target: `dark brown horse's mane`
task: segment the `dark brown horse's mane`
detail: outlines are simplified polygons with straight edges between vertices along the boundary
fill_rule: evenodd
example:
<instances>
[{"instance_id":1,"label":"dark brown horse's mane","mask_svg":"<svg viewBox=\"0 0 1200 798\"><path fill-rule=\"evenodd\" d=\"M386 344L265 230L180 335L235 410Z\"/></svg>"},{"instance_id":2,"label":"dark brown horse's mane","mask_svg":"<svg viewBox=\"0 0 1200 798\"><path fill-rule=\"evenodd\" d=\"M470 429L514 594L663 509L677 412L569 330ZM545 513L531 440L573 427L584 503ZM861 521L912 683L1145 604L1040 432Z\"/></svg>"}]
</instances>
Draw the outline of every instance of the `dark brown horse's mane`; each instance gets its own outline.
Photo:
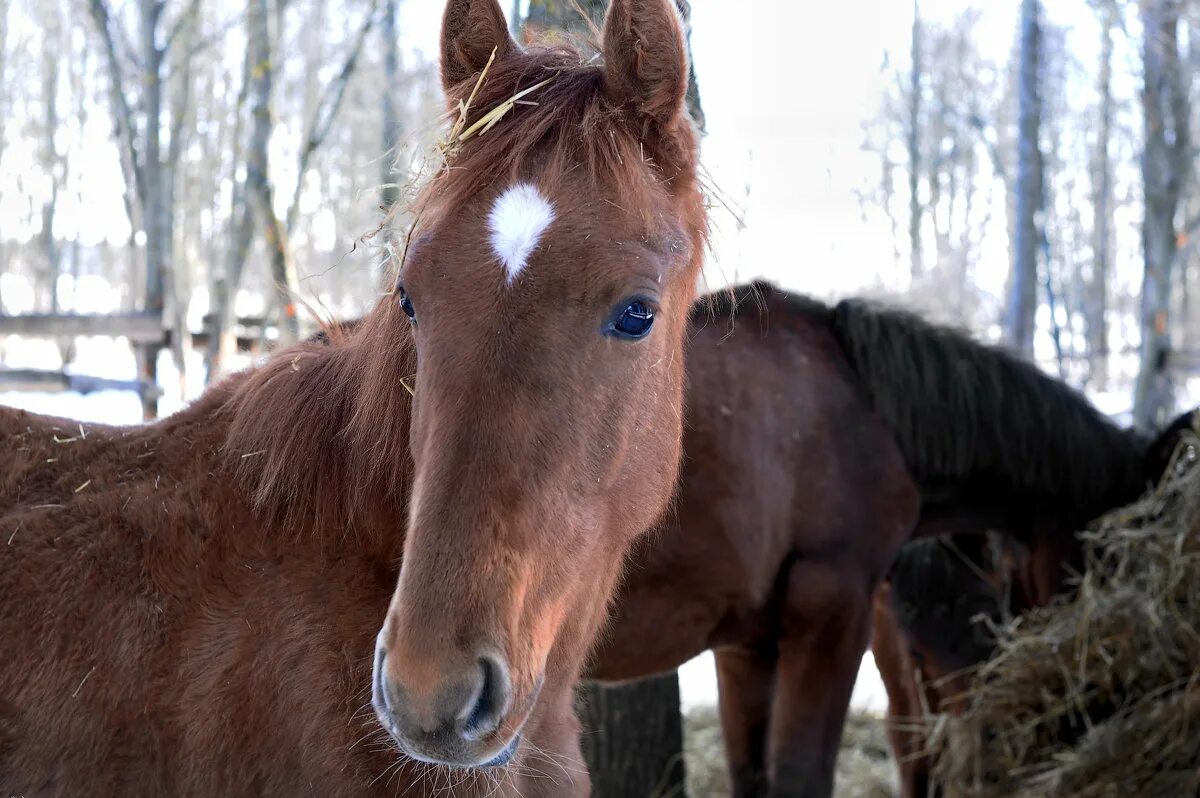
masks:
<instances>
[{"instance_id":1,"label":"dark brown horse's mane","mask_svg":"<svg viewBox=\"0 0 1200 798\"><path fill-rule=\"evenodd\" d=\"M1001 503L1007 498L1038 505L1038 509L1080 527L1107 510L1135 499L1147 486L1142 457L1148 441L1137 433L1118 427L1077 391L1002 348L980 344L963 332L929 323L915 315L857 300L842 301L833 309L832 330L875 406L895 435L907 462L922 485L964 484Z\"/></svg>"},{"instance_id":2,"label":"dark brown horse's mane","mask_svg":"<svg viewBox=\"0 0 1200 798\"><path fill-rule=\"evenodd\" d=\"M957 486L996 506L1012 500L1080 526L1111 508L1135 499L1148 484L1143 464L1147 438L1117 426L1075 390L1000 347L981 344L962 331L930 323L914 314L851 298L832 307L815 299L782 291L767 283L757 283L714 296L701 312L723 317L776 314L778 322L799 316L828 326L872 405L892 431L911 471L924 488Z\"/></svg>"}]
</instances>

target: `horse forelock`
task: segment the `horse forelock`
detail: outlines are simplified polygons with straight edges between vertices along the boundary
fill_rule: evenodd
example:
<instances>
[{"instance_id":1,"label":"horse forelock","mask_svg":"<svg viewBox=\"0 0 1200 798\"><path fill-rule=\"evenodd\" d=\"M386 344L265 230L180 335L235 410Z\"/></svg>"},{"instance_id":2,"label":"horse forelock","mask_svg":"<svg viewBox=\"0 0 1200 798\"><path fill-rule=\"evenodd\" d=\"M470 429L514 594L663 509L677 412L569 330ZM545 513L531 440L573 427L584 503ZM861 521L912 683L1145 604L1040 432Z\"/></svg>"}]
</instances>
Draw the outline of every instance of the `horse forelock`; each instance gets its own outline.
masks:
<instances>
[{"instance_id":1,"label":"horse forelock","mask_svg":"<svg viewBox=\"0 0 1200 798\"><path fill-rule=\"evenodd\" d=\"M707 237L707 222L697 169L698 143L693 126L684 112L665 126L611 100L605 90L603 66L582 63L577 53L567 49L533 48L524 52L513 52L491 64L477 84L474 78L451 90L449 101L467 105L466 129L529 88L538 87L515 103L494 126L461 142L449 142L444 165L420 191L414 204L415 234L478 195L497 192L515 184L530 183L551 196L572 173L585 172L600 197L617 205L638 225L652 228L662 222L662 196L672 197L694 246L693 259L697 265Z\"/></svg>"}]
</instances>

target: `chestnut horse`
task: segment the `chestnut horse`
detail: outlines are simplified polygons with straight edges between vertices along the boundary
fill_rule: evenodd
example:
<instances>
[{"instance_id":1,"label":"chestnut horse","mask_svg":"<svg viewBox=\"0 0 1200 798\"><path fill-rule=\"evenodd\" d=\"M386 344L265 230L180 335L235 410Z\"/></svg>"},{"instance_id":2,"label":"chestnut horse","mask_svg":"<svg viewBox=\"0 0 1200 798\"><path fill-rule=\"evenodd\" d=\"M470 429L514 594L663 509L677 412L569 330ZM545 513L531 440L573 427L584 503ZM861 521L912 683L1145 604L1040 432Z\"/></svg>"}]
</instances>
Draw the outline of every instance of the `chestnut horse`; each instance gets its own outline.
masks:
<instances>
[{"instance_id":1,"label":"chestnut horse","mask_svg":"<svg viewBox=\"0 0 1200 798\"><path fill-rule=\"evenodd\" d=\"M521 50L511 41L497 0L451 0L442 23L441 71L450 105L466 114L439 173L418 201L416 227L392 291L341 346L302 343L211 389L191 407L154 425L125 429L78 425L15 411L0 411L0 641L0 793L29 795L152 795L587 794L571 698L573 686L632 541L661 515L676 483L682 431L683 344L707 231L693 133L683 109L687 65L678 15L670 0L613 0L603 32L604 64L584 65L569 51ZM475 136L476 121L507 105L509 113Z\"/></svg>"},{"instance_id":2,"label":"chestnut horse","mask_svg":"<svg viewBox=\"0 0 1200 798\"><path fill-rule=\"evenodd\" d=\"M1119 429L1070 388L1007 353L913 316L851 300L832 306L760 285L742 288L695 312L688 354L684 464L678 496L657 534L636 543L609 627L594 653L588 676L605 681L631 680L673 668L704 650L715 650L722 722L734 795L829 796L848 699L870 631L873 594L905 540L962 527L1011 529L1046 560L1034 580L1060 580L1064 562L1076 562L1074 531L1085 521L1140 494L1146 483L1141 460L1145 439Z\"/></svg>"},{"instance_id":3,"label":"chestnut horse","mask_svg":"<svg viewBox=\"0 0 1200 798\"><path fill-rule=\"evenodd\" d=\"M931 713L955 713L963 709L962 698L969 685L970 669L989 658L994 650L993 625L1033 608L1047 605L1058 595L1069 595L1075 583L1066 580L1046 591L1037 586L1031 576L1037 571L1028 549L1007 534L980 535L963 533L913 541L902 548L874 602L872 649L889 698L888 727L900 774L902 798L920 798L939 794L930 779L932 761L928 741L927 716ZM1196 430L1196 410L1178 416L1146 450L1144 460L1147 480L1159 482L1188 431Z\"/></svg>"}]
</instances>

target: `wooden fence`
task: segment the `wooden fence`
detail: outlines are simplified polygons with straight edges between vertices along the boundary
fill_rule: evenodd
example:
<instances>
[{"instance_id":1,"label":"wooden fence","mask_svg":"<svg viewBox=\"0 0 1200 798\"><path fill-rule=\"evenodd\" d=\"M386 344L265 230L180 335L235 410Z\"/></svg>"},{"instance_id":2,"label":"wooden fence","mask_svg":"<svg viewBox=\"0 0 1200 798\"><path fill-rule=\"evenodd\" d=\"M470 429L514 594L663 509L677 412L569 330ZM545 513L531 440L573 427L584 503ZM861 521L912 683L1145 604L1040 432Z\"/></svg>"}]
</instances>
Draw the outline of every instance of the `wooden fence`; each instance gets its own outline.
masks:
<instances>
[{"instance_id":1,"label":"wooden fence","mask_svg":"<svg viewBox=\"0 0 1200 798\"><path fill-rule=\"evenodd\" d=\"M67 372L63 369L0 368L0 389L24 391L70 391L85 393L103 390L126 390L139 393L147 418L154 417L162 391L155 378L156 370L146 368L144 364L153 362L160 350L171 347L173 331L166 326L160 314L135 312L112 314L38 314L0 315L0 337L13 336L62 339L87 336L122 337L128 340L139 360L139 376L132 379L115 379ZM265 347L271 327L263 316L247 316L237 318L235 329L241 329L235 340L239 352L261 352ZM211 315L203 319L204 330L189 334L192 347L207 347L215 320Z\"/></svg>"}]
</instances>

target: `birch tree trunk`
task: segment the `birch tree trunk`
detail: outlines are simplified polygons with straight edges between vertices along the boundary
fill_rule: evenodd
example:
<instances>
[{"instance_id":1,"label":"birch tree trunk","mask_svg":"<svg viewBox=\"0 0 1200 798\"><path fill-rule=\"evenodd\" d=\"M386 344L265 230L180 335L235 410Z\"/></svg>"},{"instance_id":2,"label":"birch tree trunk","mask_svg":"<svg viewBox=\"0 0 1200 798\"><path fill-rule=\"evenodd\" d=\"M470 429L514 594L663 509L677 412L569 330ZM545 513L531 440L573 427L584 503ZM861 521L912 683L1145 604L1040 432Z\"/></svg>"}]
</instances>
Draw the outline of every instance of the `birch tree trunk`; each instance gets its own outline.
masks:
<instances>
[{"instance_id":1,"label":"birch tree trunk","mask_svg":"<svg viewBox=\"0 0 1200 798\"><path fill-rule=\"evenodd\" d=\"M271 96L274 70L267 0L251 0L248 9L248 46L253 52L250 88L250 99L253 124L247 163L247 190L263 233L270 263L270 272L275 287L278 318L279 344L286 345L299 340L299 325L295 300L298 293L298 279L289 254L286 230L274 208L274 187L269 176L268 144L272 127Z\"/></svg>"},{"instance_id":2,"label":"birch tree trunk","mask_svg":"<svg viewBox=\"0 0 1200 798\"><path fill-rule=\"evenodd\" d=\"M1141 5L1144 31L1143 50L1144 78L1142 92L1145 138L1142 160L1145 212L1142 229L1144 264L1140 314L1141 360L1134 392L1134 423L1145 430L1153 427L1173 408L1172 388L1167 369L1170 344L1170 291L1178 244L1176 214L1191 172L1189 76L1183 67L1179 44L1179 21L1183 8L1183 0L1146 0Z\"/></svg>"},{"instance_id":3,"label":"birch tree trunk","mask_svg":"<svg viewBox=\"0 0 1200 798\"><path fill-rule=\"evenodd\" d=\"M1033 353L1038 274L1037 257L1041 235L1039 220L1041 210L1043 163L1039 144L1041 108L1039 70L1041 40L1039 0L1022 0L1020 49L1017 174L1016 180L1014 260L1009 282L1004 329L1007 341L1014 350L1029 356Z\"/></svg>"},{"instance_id":4,"label":"birch tree trunk","mask_svg":"<svg viewBox=\"0 0 1200 798\"><path fill-rule=\"evenodd\" d=\"M921 20L918 0L913 1L913 19L911 33L911 61L909 85L909 100L907 133L909 204L910 271L912 279L919 277L923 270L921 239L922 207L919 193L921 168L920 147L921 103L922 82L921 77Z\"/></svg>"},{"instance_id":5,"label":"birch tree trunk","mask_svg":"<svg viewBox=\"0 0 1200 798\"><path fill-rule=\"evenodd\" d=\"M400 197L397 163L400 153L401 132L396 93L400 83L399 68L399 45L396 21L398 0L384 0L380 34L382 41L384 73L381 144L382 153L380 177L381 181L380 196L381 209L385 215L389 215ZM514 13L511 24L515 25L519 18L519 14Z\"/></svg>"},{"instance_id":6,"label":"birch tree trunk","mask_svg":"<svg viewBox=\"0 0 1200 798\"><path fill-rule=\"evenodd\" d=\"M1114 104L1112 90L1113 31L1116 21L1117 9L1114 0L1105 0L1099 9L1101 17L1101 47L1098 92L1100 98L1099 121L1092 175L1093 211L1092 246L1093 258L1090 278L1085 287L1084 311L1086 326L1088 362L1088 383L1102 389L1108 381L1108 326L1106 321L1112 233L1111 225L1113 185L1110 146Z\"/></svg>"}]
</instances>

